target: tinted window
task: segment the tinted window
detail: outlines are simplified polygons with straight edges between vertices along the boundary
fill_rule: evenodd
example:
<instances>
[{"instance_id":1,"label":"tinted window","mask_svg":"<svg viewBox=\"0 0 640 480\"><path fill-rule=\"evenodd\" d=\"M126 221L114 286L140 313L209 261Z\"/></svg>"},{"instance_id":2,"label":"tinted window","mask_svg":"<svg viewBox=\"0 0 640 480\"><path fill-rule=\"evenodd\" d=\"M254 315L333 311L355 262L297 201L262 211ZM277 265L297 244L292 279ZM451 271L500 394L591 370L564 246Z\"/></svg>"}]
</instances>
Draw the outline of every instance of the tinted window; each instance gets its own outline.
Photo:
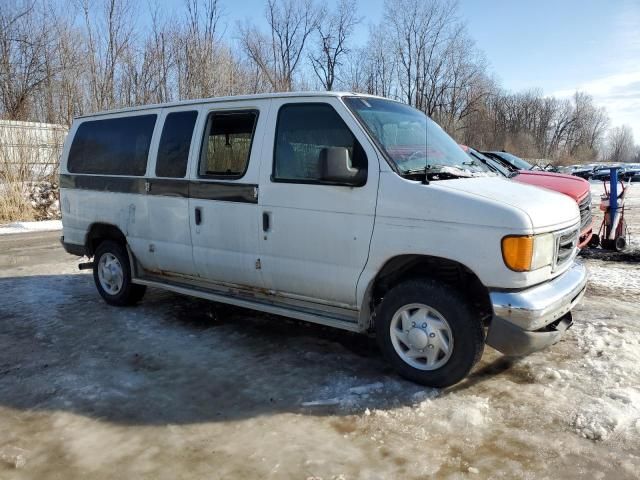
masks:
<instances>
[{"instance_id":1,"label":"tinted window","mask_svg":"<svg viewBox=\"0 0 640 480\"><path fill-rule=\"evenodd\" d=\"M281 180L312 182L320 181L320 161L322 150L333 147L344 147L348 150L352 166L358 168L367 170L367 161L364 151L350 130L337 113L329 104L317 104L292 104L281 107L278 117L274 158L274 179Z\"/></svg>"},{"instance_id":2,"label":"tinted window","mask_svg":"<svg viewBox=\"0 0 640 480\"><path fill-rule=\"evenodd\" d=\"M121 118L90 121L84 122L79 126L70 149L68 164L68 170L73 173L124 175L141 176L145 174L149 149L156 119L156 115L143 115Z\"/></svg>"},{"instance_id":3,"label":"tinted window","mask_svg":"<svg viewBox=\"0 0 640 480\"><path fill-rule=\"evenodd\" d=\"M164 125L159 147L156 166L156 176L161 177L176 177L181 178L185 176L193 130L197 116L197 111L187 111L183 112L174 112L167 115Z\"/></svg>"},{"instance_id":4,"label":"tinted window","mask_svg":"<svg viewBox=\"0 0 640 480\"><path fill-rule=\"evenodd\" d=\"M244 175L248 165L252 141L258 114L256 111L239 111L237 112L215 112L210 114L207 123L201 157L199 172L200 176L227 177L233 177L238 178Z\"/></svg>"}]
</instances>

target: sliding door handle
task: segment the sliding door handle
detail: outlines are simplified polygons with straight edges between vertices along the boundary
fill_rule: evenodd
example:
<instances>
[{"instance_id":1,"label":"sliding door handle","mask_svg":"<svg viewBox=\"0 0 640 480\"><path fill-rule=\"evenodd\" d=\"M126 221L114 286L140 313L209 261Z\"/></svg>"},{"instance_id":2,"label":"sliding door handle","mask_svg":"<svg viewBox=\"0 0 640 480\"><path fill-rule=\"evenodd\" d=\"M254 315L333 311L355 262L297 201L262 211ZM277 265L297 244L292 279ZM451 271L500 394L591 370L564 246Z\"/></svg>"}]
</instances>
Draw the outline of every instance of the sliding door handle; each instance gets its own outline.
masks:
<instances>
[{"instance_id":1,"label":"sliding door handle","mask_svg":"<svg viewBox=\"0 0 640 480\"><path fill-rule=\"evenodd\" d=\"M262 216L263 224L263 230L264 232L268 232L270 228L270 213L267 212L263 212Z\"/></svg>"},{"instance_id":2,"label":"sliding door handle","mask_svg":"<svg viewBox=\"0 0 640 480\"><path fill-rule=\"evenodd\" d=\"M200 225L202 221L202 211L200 207L196 207L195 210L195 223L196 225Z\"/></svg>"}]
</instances>

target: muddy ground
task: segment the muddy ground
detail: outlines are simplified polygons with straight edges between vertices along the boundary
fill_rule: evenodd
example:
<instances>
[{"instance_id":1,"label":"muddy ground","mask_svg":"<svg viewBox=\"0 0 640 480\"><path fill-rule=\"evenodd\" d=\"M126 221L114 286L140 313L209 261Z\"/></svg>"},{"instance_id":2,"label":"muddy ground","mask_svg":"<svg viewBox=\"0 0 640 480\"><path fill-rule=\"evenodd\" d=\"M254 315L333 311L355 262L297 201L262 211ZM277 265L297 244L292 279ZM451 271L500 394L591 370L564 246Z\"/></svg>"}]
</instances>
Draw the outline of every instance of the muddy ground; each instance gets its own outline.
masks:
<instances>
[{"instance_id":1,"label":"muddy ground","mask_svg":"<svg viewBox=\"0 0 640 480\"><path fill-rule=\"evenodd\" d=\"M595 252L584 259L593 275L586 297L574 312L575 325L558 345L520 360L509 360L487 347L483 359L466 381L446 390L426 389L399 379L383 362L374 342L368 338L150 289L140 306L122 309L108 306L98 297L91 275L77 270L77 259L64 253L57 243L59 232L0 236L0 479L146 478L150 479L235 478L350 479L425 478L640 478L640 252L633 250L623 257ZM640 235L640 209L628 210L632 234ZM640 207L640 190L631 204Z\"/></svg>"}]
</instances>

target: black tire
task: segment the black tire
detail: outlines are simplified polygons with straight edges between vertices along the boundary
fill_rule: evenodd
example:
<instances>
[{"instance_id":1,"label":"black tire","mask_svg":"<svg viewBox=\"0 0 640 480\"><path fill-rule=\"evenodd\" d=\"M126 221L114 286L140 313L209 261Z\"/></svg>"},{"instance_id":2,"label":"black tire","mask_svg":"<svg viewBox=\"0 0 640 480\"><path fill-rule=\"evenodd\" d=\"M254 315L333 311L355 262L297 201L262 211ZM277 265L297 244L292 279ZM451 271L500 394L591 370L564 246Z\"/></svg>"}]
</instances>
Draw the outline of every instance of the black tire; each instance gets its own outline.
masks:
<instances>
[{"instance_id":1,"label":"black tire","mask_svg":"<svg viewBox=\"0 0 640 480\"><path fill-rule=\"evenodd\" d=\"M625 237L621 236L615 239L615 250L618 252L622 252L626 249L627 245L627 243Z\"/></svg>"},{"instance_id":2,"label":"black tire","mask_svg":"<svg viewBox=\"0 0 640 480\"><path fill-rule=\"evenodd\" d=\"M598 234L593 234L588 244L589 247L594 248L598 247L600 244L600 239Z\"/></svg>"},{"instance_id":3,"label":"black tire","mask_svg":"<svg viewBox=\"0 0 640 480\"><path fill-rule=\"evenodd\" d=\"M131 269L127 252L125 247L120 243L110 240L105 240L98 245L94 257L93 275L95 284L101 296L108 304L116 306L129 306L138 303L143 297L146 291L146 286L142 285L133 284L131 280ZM123 277L122 286L117 293L113 294L105 290L101 283L98 272L100 260L103 256L108 254L113 255L121 265Z\"/></svg>"},{"instance_id":4,"label":"black tire","mask_svg":"<svg viewBox=\"0 0 640 480\"><path fill-rule=\"evenodd\" d=\"M453 385L463 379L480 359L484 348L484 329L479 315L474 315L471 307L465 297L451 287L429 279L419 279L406 281L391 289L384 297L376 312L375 326L377 339L383 354L401 376L414 382L431 387L442 388ZM453 348L447 362L435 370L422 370L407 363L398 353L393 345L391 329L391 323L395 314L404 306L417 303L423 304L435 310L446 320L453 336Z\"/></svg>"}]
</instances>

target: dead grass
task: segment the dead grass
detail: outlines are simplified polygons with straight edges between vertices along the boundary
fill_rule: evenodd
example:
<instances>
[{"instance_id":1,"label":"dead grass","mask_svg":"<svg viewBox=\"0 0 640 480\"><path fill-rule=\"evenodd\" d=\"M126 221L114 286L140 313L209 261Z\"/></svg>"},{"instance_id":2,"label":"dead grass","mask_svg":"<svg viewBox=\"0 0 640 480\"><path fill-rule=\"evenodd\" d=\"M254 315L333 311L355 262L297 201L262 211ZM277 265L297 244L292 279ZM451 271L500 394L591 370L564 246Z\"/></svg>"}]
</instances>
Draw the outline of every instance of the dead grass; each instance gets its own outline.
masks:
<instances>
[{"instance_id":1,"label":"dead grass","mask_svg":"<svg viewBox=\"0 0 640 480\"><path fill-rule=\"evenodd\" d=\"M30 196L35 184L46 182L57 183L57 165L63 142L65 131L61 129L50 130L41 128L38 124L26 124L18 122L4 123L0 128L0 223L6 223L11 221L40 219L41 215L32 203Z\"/></svg>"},{"instance_id":2,"label":"dead grass","mask_svg":"<svg viewBox=\"0 0 640 480\"><path fill-rule=\"evenodd\" d=\"M24 194L23 193L21 188L17 188L8 184L4 184L3 192L0 197L0 223L5 223L17 220L32 220L34 217L34 210Z\"/></svg>"}]
</instances>

